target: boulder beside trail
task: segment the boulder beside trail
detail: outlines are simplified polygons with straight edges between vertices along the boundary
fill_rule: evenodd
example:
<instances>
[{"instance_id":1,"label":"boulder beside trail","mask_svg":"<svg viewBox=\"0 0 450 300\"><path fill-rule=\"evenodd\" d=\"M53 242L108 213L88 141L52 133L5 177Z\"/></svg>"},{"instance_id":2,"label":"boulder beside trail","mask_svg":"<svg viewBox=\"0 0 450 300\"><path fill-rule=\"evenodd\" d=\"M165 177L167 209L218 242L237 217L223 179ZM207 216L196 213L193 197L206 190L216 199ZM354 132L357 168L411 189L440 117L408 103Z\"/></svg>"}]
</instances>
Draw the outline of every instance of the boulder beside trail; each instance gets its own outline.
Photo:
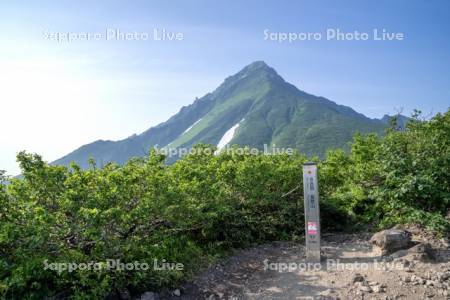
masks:
<instances>
[{"instance_id":1,"label":"boulder beside trail","mask_svg":"<svg viewBox=\"0 0 450 300\"><path fill-rule=\"evenodd\" d=\"M388 229L375 233L370 240L373 245L377 247L378 252L383 256L388 255L395 252L399 250L406 249L412 246L413 244L411 240L411 233L405 230L395 229Z\"/></svg>"},{"instance_id":2,"label":"boulder beside trail","mask_svg":"<svg viewBox=\"0 0 450 300\"><path fill-rule=\"evenodd\" d=\"M400 250L391 255L392 258L401 258L409 260L418 261L416 260L423 261L431 261L436 259L435 254L433 249L429 243L419 243L414 246L408 249L402 250Z\"/></svg>"}]
</instances>

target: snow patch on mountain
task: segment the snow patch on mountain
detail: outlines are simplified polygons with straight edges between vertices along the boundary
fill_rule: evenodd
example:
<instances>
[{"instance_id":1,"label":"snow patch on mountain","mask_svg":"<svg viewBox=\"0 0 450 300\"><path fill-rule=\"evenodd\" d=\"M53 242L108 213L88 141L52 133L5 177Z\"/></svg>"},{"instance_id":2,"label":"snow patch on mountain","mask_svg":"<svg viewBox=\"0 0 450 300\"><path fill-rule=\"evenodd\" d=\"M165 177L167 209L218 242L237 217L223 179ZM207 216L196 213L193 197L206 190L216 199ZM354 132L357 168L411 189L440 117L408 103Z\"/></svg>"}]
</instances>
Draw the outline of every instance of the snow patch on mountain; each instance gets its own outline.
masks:
<instances>
[{"instance_id":1,"label":"snow patch on mountain","mask_svg":"<svg viewBox=\"0 0 450 300\"><path fill-rule=\"evenodd\" d=\"M201 118L194 123L182 133L182 135L186 133L191 129L198 123L203 119Z\"/></svg>"},{"instance_id":2,"label":"snow patch on mountain","mask_svg":"<svg viewBox=\"0 0 450 300\"><path fill-rule=\"evenodd\" d=\"M182 133L174 140L169 143L164 147L166 148L170 148L171 144L177 139L189 131L198 123L203 119L201 118L195 122L188 128Z\"/></svg>"},{"instance_id":3,"label":"snow patch on mountain","mask_svg":"<svg viewBox=\"0 0 450 300\"><path fill-rule=\"evenodd\" d=\"M222 149L224 147L231 141L234 136L236 130L239 126L239 125L244 119L234 125L227 131L225 133L222 137L217 145L218 150Z\"/></svg>"}]
</instances>

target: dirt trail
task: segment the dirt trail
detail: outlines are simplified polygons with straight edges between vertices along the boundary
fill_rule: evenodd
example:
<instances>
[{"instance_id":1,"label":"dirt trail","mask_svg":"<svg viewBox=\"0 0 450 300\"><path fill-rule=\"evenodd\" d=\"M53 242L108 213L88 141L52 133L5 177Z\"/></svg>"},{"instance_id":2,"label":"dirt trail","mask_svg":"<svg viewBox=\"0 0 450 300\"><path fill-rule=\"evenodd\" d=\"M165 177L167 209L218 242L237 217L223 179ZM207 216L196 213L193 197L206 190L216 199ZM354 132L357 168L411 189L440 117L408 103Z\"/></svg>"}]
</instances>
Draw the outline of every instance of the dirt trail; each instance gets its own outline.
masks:
<instances>
[{"instance_id":1,"label":"dirt trail","mask_svg":"<svg viewBox=\"0 0 450 300\"><path fill-rule=\"evenodd\" d=\"M450 287L450 252L446 246L434 246L436 257L433 261L423 261L400 252L388 257L381 257L374 254L368 235L329 235L323 237L322 244L323 260L321 264L307 265L303 244L284 242L271 243L240 251L221 263L210 268L198 276L190 283L183 286L174 294L161 295L160 299L292 299L449 299Z\"/></svg>"}]
</instances>

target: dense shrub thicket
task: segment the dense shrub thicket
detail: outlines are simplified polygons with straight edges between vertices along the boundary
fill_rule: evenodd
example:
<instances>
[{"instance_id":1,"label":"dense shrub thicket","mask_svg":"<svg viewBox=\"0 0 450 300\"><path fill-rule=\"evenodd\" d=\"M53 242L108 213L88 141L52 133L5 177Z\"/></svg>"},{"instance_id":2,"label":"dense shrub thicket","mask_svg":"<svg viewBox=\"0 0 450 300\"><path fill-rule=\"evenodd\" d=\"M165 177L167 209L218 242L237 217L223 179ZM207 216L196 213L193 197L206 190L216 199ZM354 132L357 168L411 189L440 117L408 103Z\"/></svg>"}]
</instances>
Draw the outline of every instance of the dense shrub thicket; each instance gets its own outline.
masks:
<instances>
[{"instance_id":1,"label":"dense shrub thicket","mask_svg":"<svg viewBox=\"0 0 450 300\"><path fill-rule=\"evenodd\" d=\"M71 164L70 168L48 165L38 155L21 152L17 158L23 172L23 179L11 179L8 185L0 185L0 296L9 299L39 299L56 295L84 299L97 299L126 288L133 293L174 285L196 272L203 264L233 248L274 240L302 238L303 230L302 173L300 168L307 158L300 154L256 155L247 151L225 152L215 156L212 151L197 151L170 165L166 165L164 156L152 150L147 158L132 159L122 167L113 163L98 169L92 161L88 171ZM397 131L394 124L384 137L356 135L349 154L341 150L330 151L325 161L311 158L319 163L322 220L324 230L364 230L385 227L398 223L419 223L444 234L450 226L446 217L450 199L450 111L427 121L412 120L406 130ZM44 267L51 263L70 263L104 262L110 259L119 259L123 262L148 262L152 267L147 271L126 270L82 270L60 272ZM166 271L152 270L154 260L183 263L184 269ZM196 145L197 149L212 149L206 145ZM0 182L8 179L0 174Z\"/></svg>"}]
</instances>

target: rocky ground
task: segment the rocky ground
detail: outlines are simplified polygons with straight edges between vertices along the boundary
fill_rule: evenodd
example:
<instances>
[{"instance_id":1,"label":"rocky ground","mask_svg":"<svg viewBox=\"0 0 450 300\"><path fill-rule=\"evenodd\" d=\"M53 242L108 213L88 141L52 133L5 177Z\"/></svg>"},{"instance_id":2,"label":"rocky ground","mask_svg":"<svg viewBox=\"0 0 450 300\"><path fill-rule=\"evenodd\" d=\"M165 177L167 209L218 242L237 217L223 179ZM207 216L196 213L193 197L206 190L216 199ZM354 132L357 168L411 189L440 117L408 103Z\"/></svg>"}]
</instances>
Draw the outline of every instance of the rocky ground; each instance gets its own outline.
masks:
<instances>
[{"instance_id":1,"label":"rocky ground","mask_svg":"<svg viewBox=\"0 0 450 300\"><path fill-rule=\"evenodd\" d=\"M326 235L322 237L322 262L318 264L307 264L305 260L305 250L302 243L276 242L238 251L232 256L202 273L193 280L178 289L157 295L149 292L143 296L141 300L158 299L299 299L450 299L450 249L446 240L437 239L432 235L416 228L408 228L413 242L405 249L381 256L379 247L374 246L370 240L371 235L360 234L352 235L340 234Z\"/></svg>"}]
</instances>

